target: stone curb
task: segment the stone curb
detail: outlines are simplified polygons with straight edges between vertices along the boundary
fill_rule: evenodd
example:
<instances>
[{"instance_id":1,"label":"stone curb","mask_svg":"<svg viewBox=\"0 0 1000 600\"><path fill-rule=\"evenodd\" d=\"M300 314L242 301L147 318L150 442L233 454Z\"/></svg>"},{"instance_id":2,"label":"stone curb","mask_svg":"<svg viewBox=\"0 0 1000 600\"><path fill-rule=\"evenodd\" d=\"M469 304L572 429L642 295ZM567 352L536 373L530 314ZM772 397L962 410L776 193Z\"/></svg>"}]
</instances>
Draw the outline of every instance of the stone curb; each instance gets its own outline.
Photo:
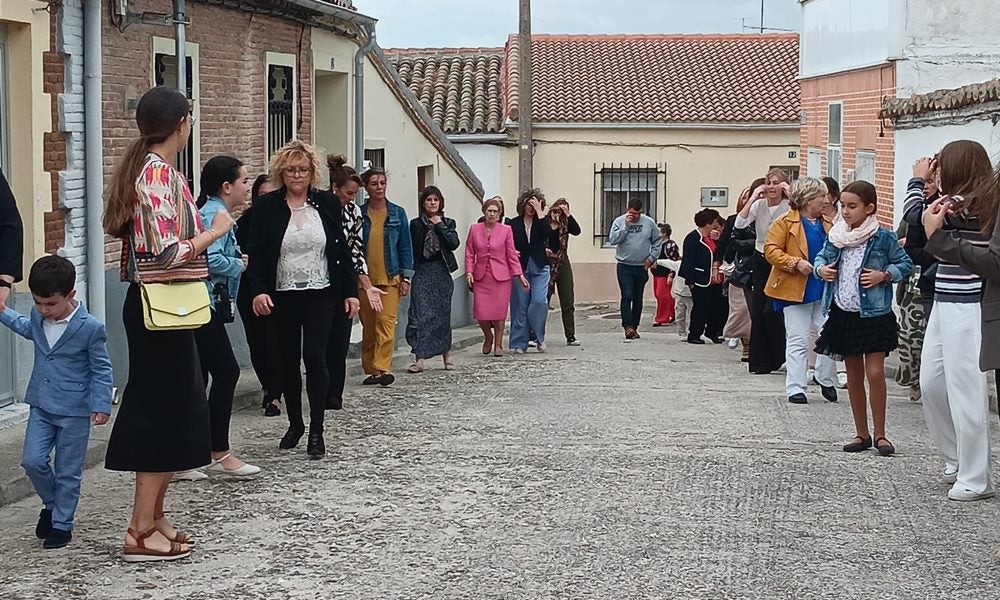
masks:
<instances>
[{"instance_id":1,"label":"stone curb","mask_svg":"<svg viewBox=\"0 0 1000 600\"><path fill-rule=\"evenodd\" d=\"M32 495L34 491L28 478L21 469L20 474L11 480L0 482L0 506L10 504ZM101 465L103 462L111 429L110 427L93 428L89 443L84 468L88 469ZM234 396L233 411L259 410L262 397L259 390L253 389L253 385L241 384ZM456 351L481 343L482 333L476 326L454 329L452 349ZM397 350L394 354L393 363L394 369L401 370L410 359L411 354L404 350ZM359 359L354 358L348 360L347 377L361 377L364 373ZM256 378L251 369L245 369L241 376L241 382L252 381L256 382ZM360 343L352 343L350 356L360 356ZM22 423L10 429L20 431L22 439L27 423Z\"/></svg>"}]
</instances>

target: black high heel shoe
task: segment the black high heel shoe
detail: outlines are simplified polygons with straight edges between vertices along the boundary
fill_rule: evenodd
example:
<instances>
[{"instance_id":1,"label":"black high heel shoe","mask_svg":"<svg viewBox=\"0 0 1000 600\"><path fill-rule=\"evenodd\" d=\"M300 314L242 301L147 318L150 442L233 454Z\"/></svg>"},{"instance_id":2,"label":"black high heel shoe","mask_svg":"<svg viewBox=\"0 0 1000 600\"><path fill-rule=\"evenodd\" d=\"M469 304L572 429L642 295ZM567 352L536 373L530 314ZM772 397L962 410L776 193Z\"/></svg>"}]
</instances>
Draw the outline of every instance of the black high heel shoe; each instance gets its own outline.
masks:
<instances>
[{"instance_id":1,"label":"black high heel shoe","mask_svg":"<svg viewBox=\"0 0 1000 600\"><path fill-rule=\"evenodd\" d=\"M296 447L305 431L303 427L290 426L279 443L279 449L291 449Z\"/></svg>"},{"instance_id":2,"label":"black high heel shoe","mask_svg":"<svg viewBox=\"0 0 1000 600\"><path fill-rule=\"evenodd\" d=\"M323 438L322 431L313 431L309 433L307 444L307 453L310 458L314 460L321 459L325 454L325 443Z\"/></svg>"}]
</instances>

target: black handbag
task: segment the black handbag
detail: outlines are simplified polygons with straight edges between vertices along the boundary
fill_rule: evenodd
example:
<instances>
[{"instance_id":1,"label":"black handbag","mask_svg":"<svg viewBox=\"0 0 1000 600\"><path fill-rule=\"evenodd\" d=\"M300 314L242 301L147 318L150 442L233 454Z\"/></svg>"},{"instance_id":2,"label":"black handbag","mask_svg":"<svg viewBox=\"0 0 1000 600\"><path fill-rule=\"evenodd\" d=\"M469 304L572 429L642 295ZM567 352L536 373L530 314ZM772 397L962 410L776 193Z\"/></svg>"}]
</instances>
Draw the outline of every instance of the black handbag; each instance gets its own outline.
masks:
<instances>
[{"instance_id":1,"label":"black handbag","mask_svg":"<svg viewBox=\"0 0 1000 600\"><path fill-rule=\"evenodd\" d=\"M216 313L222 323L233 323L235 320L235 305L229 291L227 283L216 283L213 288L213 296Z\"/></svg>"}]
</instances>

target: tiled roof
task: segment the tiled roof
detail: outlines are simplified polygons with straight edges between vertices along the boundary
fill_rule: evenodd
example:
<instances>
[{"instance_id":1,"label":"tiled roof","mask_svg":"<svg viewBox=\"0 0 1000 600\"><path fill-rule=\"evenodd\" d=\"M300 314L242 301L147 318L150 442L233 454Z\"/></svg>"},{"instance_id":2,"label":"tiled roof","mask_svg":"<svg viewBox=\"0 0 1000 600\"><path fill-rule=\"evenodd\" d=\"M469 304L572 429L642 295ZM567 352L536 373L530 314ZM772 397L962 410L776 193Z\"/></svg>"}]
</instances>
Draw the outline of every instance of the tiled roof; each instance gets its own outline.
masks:
<instances>
[{"instance_id":1,"label":"tiled roof","mask_svg":"<svg viewBox=\"0 0 1000 600\"><path fill-rule=\"evenodd\" d=\"M406 85L445 133L449 135L464 134L499 133L504 130L502 85L503 48L469 48L465 49L401 49L387 50L386 55Z\"/></svg>"},{"instance_id":2,"label":"tiled roof","mask_svg":"<svg viewBox=\"0 0 1000 600\"><path fill-rule=\"evenodd\" d=\"M952 111L989 102L995 102L1000 101L1000 78L983 83L968 85L959 88L939 90L921 95L914 95L909 98L891 98L885 101L879 118L894 118L924 114L939 111Z\"/></svg>"},{"instance_id":3,"label":"tiled roof","mask_svg":"<svg viewBox=\"0 0 1000 600\"><path fill-rule=\"evenodd\" d=\"M676 123L712 122L717 123L791 123L799 121L800 94L798 80L798 36L794 34L735 35L536 35L532 36L533 86L533 119L537 122ZM506 117L516 121L518 112L517 36L510 36L506 49Z\"/></svg>"}]
</instances>

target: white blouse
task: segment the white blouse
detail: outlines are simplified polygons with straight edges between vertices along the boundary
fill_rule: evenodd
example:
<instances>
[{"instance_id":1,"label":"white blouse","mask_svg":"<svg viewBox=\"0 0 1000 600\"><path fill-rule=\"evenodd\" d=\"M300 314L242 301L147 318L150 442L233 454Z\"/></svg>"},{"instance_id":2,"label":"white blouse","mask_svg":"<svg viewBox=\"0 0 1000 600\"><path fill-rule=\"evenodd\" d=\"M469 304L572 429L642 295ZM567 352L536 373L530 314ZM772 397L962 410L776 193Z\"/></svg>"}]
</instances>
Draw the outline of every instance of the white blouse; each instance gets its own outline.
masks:
<instances>
[{"instance_id":1,"label":"white blouse","mask_svg":"<svg viewBox=\"0 0 1000 600\"><path fill-rule=\"evenodd\" d=\"M860 279L866 247L866 243L855 247L843 249L841 255L838 268L838 276L835 291L835 301L842 310L848 312L860 312L861 308L860 293Z\"/></svg>"},{"instance_id":2,"label":"white blouse","mask_svg":"<svg viewBox=\"0 0 1000 600\"><path fill-rule=\"evenodd\" d=\"M308 203L300 208L291 208L291 215L282 244L277 269L276 290L281 291L321 289L329 286L328 262L325 255L326 235L321 218L317 210Z\"/></svg>"}]
</instances>

